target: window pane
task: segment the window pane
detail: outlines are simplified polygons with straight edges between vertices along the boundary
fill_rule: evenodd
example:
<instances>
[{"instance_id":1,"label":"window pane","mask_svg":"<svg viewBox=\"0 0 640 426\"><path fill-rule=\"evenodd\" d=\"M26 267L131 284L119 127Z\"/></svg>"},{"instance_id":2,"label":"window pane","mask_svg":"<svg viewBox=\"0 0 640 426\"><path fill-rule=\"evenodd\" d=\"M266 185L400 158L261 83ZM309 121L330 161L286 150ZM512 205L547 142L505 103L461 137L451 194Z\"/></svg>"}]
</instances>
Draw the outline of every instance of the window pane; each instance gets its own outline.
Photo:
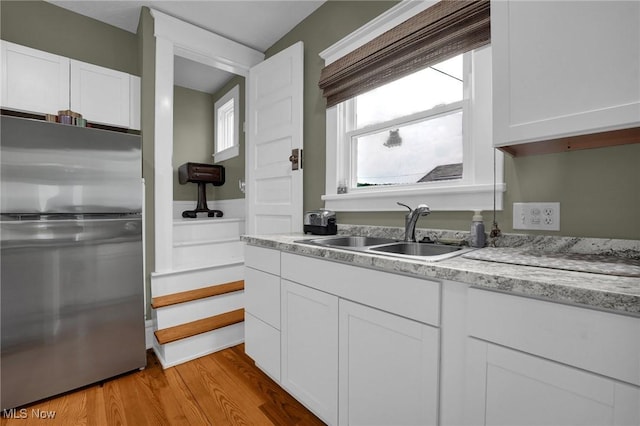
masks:
<instances>
[{"instance_id":1,"label":"window pane","mask_svg":"<svg viewBox=\"0 0 640 426\"><path fill-rule=\"evenodd\" d=\"M353 138L354 150L356 158L356 186L404 184L445 180L458 179L462 177L463 146L462 141L462 110L445 115L437 116L420 122L402 126L397 129L387 130L364 136Z\"/></svg>"},{"instance_id":2,"label":"window pane","mask_svg":"<svg viewBox=\"0 0 640 426\"><path fill-rule=\"evenodd\" d=\"M220 152L233 146L234 142L234 99L231 99L217 109L217 137L216 152Z\"/></svg>"},{"instance_id":3,"label":"window pane","mask_svg":"<svg viewBox=\"0 0 640 426\"><path fill-rule=\"evenodd\" d=\"M463 96L463 56L459 55L441 63L417 72L361 95L355 97L356 111L356 129L372 124L379 123L418 112L428 110L438 105L448 104L462 100Z\"/></svg>"}]
</instances>

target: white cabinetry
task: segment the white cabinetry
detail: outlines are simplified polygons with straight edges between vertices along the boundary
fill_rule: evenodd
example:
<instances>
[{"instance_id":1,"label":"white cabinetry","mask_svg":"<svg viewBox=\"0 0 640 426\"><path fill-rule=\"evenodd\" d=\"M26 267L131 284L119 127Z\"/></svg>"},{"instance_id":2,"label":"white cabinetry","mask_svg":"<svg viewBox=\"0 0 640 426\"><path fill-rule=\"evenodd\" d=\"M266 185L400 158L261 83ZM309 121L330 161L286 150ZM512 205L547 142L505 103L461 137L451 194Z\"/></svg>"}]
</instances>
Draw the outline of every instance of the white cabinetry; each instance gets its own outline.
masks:
<instances>
[{"instance_id":1,"label":"white cabinetry","mask_svg":"<svg viewBox=\"0 0 640 426\"><path fill-rule=\"evenodd\" d=\"M89 121L104 124L109 124L124 127L130 127L130 89L131 83L129 74L86 63L79 61L71 60L70 77L71 84L70 91L70 109L79 112Z\"/></svg>"},{"instance_id":2,"label":"white cabinetry","mask_svg":"<svg viewBox=\"0 0 640 426\"><path fill-rule=\"evenodd\" d=\"M68 109L69 105L69 89L70 59L12 43L1 41L2 79L2 86L1 101L2 107L20 111L56 114L59 110Z\"/></svg>"},{"instance_id":3,"label":"white cabinetry","mask_svg":"<svg viewBox=\"0 0 640 426\"><path fill-rule=\"evenodd\" d=\"M67 58L1 40L2 56L2 107L20 111L43 114L56 114L60 110L70 109L83 115L84 118L91 122L135 129L140 129L140 78L125 73Z\"/></svg>"},{"instance_id":4,"label":"white cabinetry","mask_svg":"<svg viewBox=\"0 0 640 426\"><path fill-rule=\"evenodd\" d=\"M640 335L640 319L476 289L470 289L468 304L469 343L468 350L465 415L468 424L508 425L640 425Z\"/></svg>"},{"instance_id":5,"label":"white cabinetry","mask_svg":"<svg viewBox=\"0 0 640 426\"><path fill-rule=\"evenodd\" d=\"M439 350L439 321L440 283L296 255L283 253L281 257L283 296L282 352L283 386L325 421L333 425L420 425L437 423Z\"/></svg>"},{"instance_id":6,"label":"white cabinetry","mask_svg":"<svg viewBox=\"0 0 640 426\"><path fill-rule=\"evenodd\" d=\"M340 300L339 344L340 400L339 425L432 425L437 423L438 381L438 365L439 349L437 328L345 300Z\"/></svg>"},{"instance_id":7,"label":"white cabinetry","mask_svg":"<svg viewBox=\"0 0 640 426\"><path fill-rule=\"evenodd\" d=\"M640 67L640 2L632 1L491 1L493 69L494 142L497 147L640 126L640 79L638 75Z\"/></svg>"},{"instance_id":8,"label":"white cabinetry","mask_svg":"<svg viewBox=\"0 0 640 426\"><path fill-rule=\"evenodd\" d=\"M252 246L245 246L245 351L263 371L276 381L280 382L281 361L280 356L281 345L280 338L280 251Z\"/></svg>"},{"instance_id":9,"label":"white cabinetry","mask_svg":"<svg viewBox=\"0 0 640 426\"><path fill-rule=\"evenodd\" d=\"M326 422L332 425L337 424L338 395L338 297L282 279L282 386Z\"/></svg>"}]
</instances>

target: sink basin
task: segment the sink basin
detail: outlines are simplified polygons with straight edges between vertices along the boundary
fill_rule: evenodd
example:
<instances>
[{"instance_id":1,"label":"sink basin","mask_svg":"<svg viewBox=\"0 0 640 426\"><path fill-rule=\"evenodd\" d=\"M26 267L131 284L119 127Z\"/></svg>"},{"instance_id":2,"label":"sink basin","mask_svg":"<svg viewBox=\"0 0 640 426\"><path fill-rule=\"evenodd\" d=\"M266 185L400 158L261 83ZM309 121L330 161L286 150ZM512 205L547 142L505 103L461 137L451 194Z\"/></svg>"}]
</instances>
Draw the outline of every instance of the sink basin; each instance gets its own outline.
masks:
<instances>
[{"instance_id":1,"label":"sink basin","mask_svg":"<svg viewBox=\"0 0 640 426\"><path fill-rule=\"evenodd\" d=\"M397 242L395 239L376 237L358 236L340 236L336 237L326 237L314 239L297 241L297 242L324 246L343 248L361 248Z\"/></svg>"},{"instance_id":2,"label":"sink basin","mask_svg":"<svg viewBox=\"0 0 640 426\"><path fill-rule=\"evenodd\" d=\"M378 246L370 247L366 250L371 253L382 254L406 258L430 261L437 261L447 259L474 250L473 248L438 244L429 243L407 242L397 242L395 243Z\"/></svg>"},{"instance_id":3,"label":"sink basin","mask_svg":"<svg viewBox=\"0 0 640 426\"><path fill-rule=\"evenodd\" d=\"M294 241L297 243L308 244L330 248L336 248L373 254L393 256L416 260L428 261L432 262L447 259L474 250L473 248L430 243L404 242L389 238L358 236L334 236Z\"/></svg>"},{"instance_id":4,"label":"sink basin","mask_svg":"<svg viewBox=\"0 0 640 426\"><path fill-rule=\"evenodd\" d=\"M463 249L461 246L451 246L435 244L429 244L413 242L397 242L399 243L385 245L380 247L370 248L370 251L394 254L401 254L413 256L435 256L459 251Z\"/></svg>"}]
</instances>

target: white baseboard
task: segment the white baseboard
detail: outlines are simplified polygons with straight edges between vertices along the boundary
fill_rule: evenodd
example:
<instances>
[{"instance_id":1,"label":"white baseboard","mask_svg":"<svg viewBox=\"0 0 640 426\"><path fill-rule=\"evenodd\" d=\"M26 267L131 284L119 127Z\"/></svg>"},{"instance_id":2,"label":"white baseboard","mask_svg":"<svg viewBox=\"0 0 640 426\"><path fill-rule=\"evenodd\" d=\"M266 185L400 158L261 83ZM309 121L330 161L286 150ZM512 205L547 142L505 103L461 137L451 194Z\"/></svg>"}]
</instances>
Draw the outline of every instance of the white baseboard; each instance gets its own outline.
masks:
<instances>
[{"instance_id":1,"label":"white baseboard","mask_svg":"<svg viewBox=\"0 0 640 426\"><path fill-rule=\"evenodd\" d=\"M246 218L245 207L245 198L240 199L218 200L207 200L208 208L221 210L224 214L224 218ZM182 212L186 210L191 210L195 208L197 203L196 201L173 201L173 219L182 219Z\"/></svg>"}]
</instances>

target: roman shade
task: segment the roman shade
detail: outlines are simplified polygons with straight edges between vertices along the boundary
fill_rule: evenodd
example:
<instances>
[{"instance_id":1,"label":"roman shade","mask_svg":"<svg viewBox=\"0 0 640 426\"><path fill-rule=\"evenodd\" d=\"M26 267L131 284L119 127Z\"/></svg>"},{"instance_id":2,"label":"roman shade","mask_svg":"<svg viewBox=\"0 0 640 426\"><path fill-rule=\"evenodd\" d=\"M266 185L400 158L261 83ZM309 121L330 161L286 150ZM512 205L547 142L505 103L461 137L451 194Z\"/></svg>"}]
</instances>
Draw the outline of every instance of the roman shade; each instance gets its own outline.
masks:
<instances>
[{"instance_id":1,"label":"roman shade","mask_svg":"<svg viewBox=\"0 0 640 426\"><path fill-rule=\"evenodd\" d=\"M392 81L457 55L490 43L490 0L443 0L421 12L332 63L322 69L319 84L327 101L327 108Z\"/></svg>"}]
</instances>

